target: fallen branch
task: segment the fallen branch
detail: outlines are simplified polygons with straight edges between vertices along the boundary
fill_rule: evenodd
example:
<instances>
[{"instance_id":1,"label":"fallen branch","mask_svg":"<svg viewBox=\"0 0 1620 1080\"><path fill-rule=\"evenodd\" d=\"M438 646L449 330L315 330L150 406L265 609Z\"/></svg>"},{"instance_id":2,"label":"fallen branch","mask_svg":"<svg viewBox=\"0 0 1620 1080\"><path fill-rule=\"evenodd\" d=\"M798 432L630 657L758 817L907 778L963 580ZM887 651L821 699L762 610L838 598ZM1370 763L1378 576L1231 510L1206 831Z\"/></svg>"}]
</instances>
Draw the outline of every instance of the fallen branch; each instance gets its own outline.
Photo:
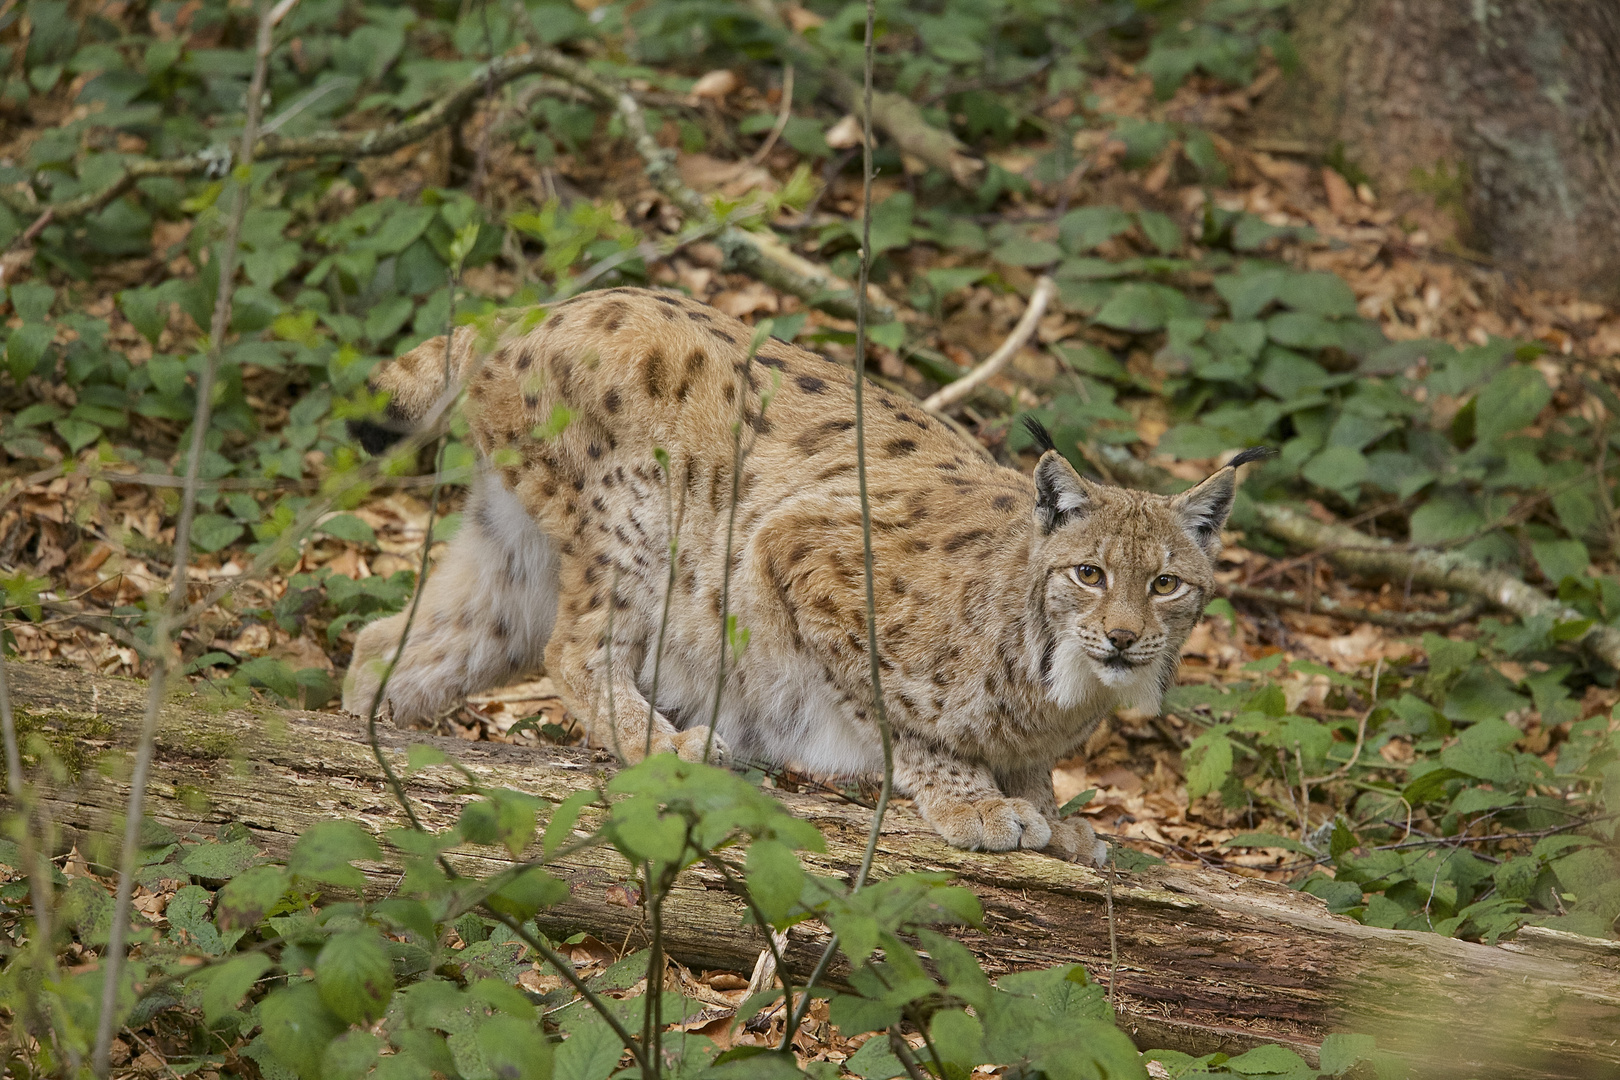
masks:
<instances>
[{"instance_id":1,"label":"fallen branch","mask_svg":"<svg viewBox=\"0 0 1620 1080\"><path fill-rule=\"evenodd\" d=\"M1255 504L1254 513L1268 534L1297 546L1321 551L1331 560L1352 573L1476 596L1521 618L1549 618L1556 622L1589 621L1583 613L1550 597L1507 571L1488 568L1477 560L1457 552L1402 549L1387 541L1342 525L1325 524L1292 507L1274 504ZM1620 668L1620 631L1595 620L1577 640L1609 665Z\"/></svg>"},{"instance_id":2,"label":"fallen branch","mask_svg":"<svg viewBox=\"0 0 1620 1080\"><path fill-rule=\"evenodd\" d=\"M1227 598L1303 610L1359 623L1363 622L1409 631L1443 629L1469 620L1477 616L1488 606L1485 600L1478 597L1450 611L1387 611L1364 608L1320 595L1304 595L1291 590L1278 590L1238 584L1218 586L1220 593Z\"/></svg>"},{"instance_id":3,"label":"fallen branch","mask_svg":"<svg viewBox=\"0 0 1620 1080\"><path fill-rule=\"evenodd\" d=\"M1375 1034L1381 1047L1407 1055L1417 1074L1436 1080L1481 1075L1508 1080L1613 1075L1620 1069L1620 944L1528 927L1510 944L1493 947L1422 933L1377 929L1328 913L1318 899L1270 882L1176 865L1120 875L1114 894L1120 1022L1142 1046L1236 1053L1262 1042L1282 1042L1312 1058L1324 1034L1345 1029ZM148 796L148 815L185 834L240 821L269 855L284 858L297 834L319 821L340 817L358 822L380 837L403 821L356 719L329 714L219 709L206 688L166 704ZM957 934L993 975L1040 966L1080 961L1099 979L1111 969L1105 880L1100 872L1035 853L975 853L949 848L906 804L890 809L873 872L947 871L974 890L985 909L983 928ZM129 751L140 723L141 684L33 663L9 664L13 702L22 730L58 746L93 737L115 754ZM665 909L664 936L668 954L693 967L748 972L767 943L720 871L698 865L678 880ZM577 749L464 742L387 729L380 732L382 750L402 773L409 744L431 743L485 784L525 791L553 805L616 768L606 757ZM556 939L581 930L633 948L644 945L645 911L608 902L606 891L628 871L608 848L569 854L555 869L571 886L569 899L540 915L540 930ZM772 792L827 837L827 852L808 858L813 871L848 879L860 865L872 812L832 797ZM121 808L126 773L86 766L76 781L45 785L42 803L87 852L86 834L106 829ZM413 805L430 829L450 826L468 799L462 774L445 764L402 776ZM814 967L829 934L813 920L795 927L782 950L782 968L799 981ZM459 872L485 877L513 864L503 849L467 846L447 853ZM364 869L377 896L397 889L400 862L393 852ZM827 979L836 986L848 973L835 964Z\"/></svg>"},{"instance_id":4,"label":"fallen branch","mask_svg":"<svg viewBox=\"0 0 1620 1080\"><path fill-rule=\"evenodd\" d=\"M1038 280L1023 314L1005 341L979 365L962 377L946 385L923 401L923 407L935 413L940 413L968 397L975 389L997 373L1033 336L1044 313L1055 292L1055 283L1051 277L1042 275Z\"/></svg>"}]
</instances>

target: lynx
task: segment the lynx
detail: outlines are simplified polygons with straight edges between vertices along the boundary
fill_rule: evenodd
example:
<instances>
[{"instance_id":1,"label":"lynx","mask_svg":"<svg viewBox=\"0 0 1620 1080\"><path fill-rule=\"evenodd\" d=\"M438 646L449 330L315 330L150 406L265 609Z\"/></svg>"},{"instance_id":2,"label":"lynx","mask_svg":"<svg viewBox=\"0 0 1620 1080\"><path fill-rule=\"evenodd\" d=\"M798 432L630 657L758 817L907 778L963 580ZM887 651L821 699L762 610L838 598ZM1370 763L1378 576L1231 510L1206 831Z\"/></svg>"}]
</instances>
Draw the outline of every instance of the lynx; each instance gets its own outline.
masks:
<instances>
[{"instance_id":1,"label":"lynx","mask_svg":"<svg viewBox=\"0 0 1620 1080\"><path fill-rule=\"evenodd\" d=\"M560 303L490 352L476 348L471 330L427 342L374 375L397 424L417 419L456 382L467 379L466 409L482 464L462 527L427 585L384 701L396 724L431 718L471 693L543 664L592 741L633 762L649 751L783 763L829 777L882 773L881 743L869 668L852 372L833 361L771 338L753 350L749 326L678 294L613 288ZM869 384L865 412L877 635L883 702L892 729L895 785L951 845L977 850L1040 849L1100 866L1107 850L1086 823L1058 816L1051 773L1118 706L1157 710L1212 586L1212 563L1244 456L1173 499L1084 480L1047 440L1032 477L986 462L953 430L909 401ZM364 714L399 643L404 615L369 624L358 637L343 702ZM728 655L723 690L715 704L726 611L750 634L740 656Z\"/></svg>"}]
</instances>

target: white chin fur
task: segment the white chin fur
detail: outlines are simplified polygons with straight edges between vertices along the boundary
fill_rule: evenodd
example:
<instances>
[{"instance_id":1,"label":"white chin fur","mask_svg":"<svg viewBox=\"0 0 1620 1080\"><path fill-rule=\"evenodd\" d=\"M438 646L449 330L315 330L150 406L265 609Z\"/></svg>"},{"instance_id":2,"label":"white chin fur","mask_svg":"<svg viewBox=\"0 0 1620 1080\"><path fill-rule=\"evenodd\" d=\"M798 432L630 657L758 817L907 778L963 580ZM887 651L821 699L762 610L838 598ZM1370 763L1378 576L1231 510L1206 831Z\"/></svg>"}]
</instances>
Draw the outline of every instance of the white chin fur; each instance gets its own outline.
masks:
<instances>
[{"instance_id":1,"label":"white chin fur","mask_svg":"<svg viewBox=\"0 0 1620 1080\"><path fill-rule=\"evenodd\" d=\"M1049 697L1059 708L1071 708L1083 704L1095 704L1099 695L1113 698L1115 708L1129 708L1156 714L1161 709L1163 684L1157 663L1127 668L1110 667L1095 660L1075 638L1059 640L1054 650Z\"/></svg>"}]
</instances>

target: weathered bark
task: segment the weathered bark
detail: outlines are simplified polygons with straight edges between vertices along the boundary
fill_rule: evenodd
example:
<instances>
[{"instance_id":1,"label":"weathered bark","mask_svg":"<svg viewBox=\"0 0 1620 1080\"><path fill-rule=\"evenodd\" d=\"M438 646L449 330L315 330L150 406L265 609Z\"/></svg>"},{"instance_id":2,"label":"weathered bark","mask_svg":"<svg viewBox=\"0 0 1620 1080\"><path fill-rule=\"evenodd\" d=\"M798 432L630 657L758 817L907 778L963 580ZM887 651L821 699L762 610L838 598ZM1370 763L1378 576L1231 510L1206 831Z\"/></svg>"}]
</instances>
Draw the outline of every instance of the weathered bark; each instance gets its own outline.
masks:
<instances>
[{"instance_id":1,"label":"weathered bark","mask_svg":"<svg viewBox=\"0 0 1620 1080\"><path fill-rule=\"evenodd\" d=\"M1296 43L1303 59L1297 74L1270 91L1263 116L1275 133L1300 137L1326 153L1342 142L1347 159L1390 191L1408 188L1417 169L1431 175L1441 165L1456 179L1449 193L1466 207L1465 240L1539 286L1575 289L1603 299L1620 298L1620 3L1604 0L1320 0L1296 6Z\"/></svg>"},{"instance_id":2,"label":"weathered bark","mask_svg":"<svg viewBox=\"0 0 1620 1080\"><path fill-rule=\"evenodd\" d=\"M1277 884L1203 870L1163 867L1123 877L1115 893L1121 1021L1143 1047L1238 1051L1271 1040L1312 1055L1324 1034L1342 1029L1374 1033L1384 1047L1408 1054L1420 1076L1518 1078L1609 1076L1620 1072L1620 944L1543 931L1524 931L1512 945L1489 947L1425 934L1374 929L1327 913L1317 900ZM328 714L222 711L181 699L165 715L148 803L150 815L181 832L209 832L222 822L243 822L269 854L283 855L298 832L319 820L344 816L377 832L402 823L356 720ZM909 809L901 805L887 822L875 867L879 875L911 870L946 870L974 889L985 906L985 929L961 934L991 973L1079 960L1102 981L1111 971L1104 882L1097 872L1034 853L971 853L949 848ZM22 726L58 741L94 737L115 751L130 745L144 699L139 684L26 663L9 668ZM757 929L743 924L741 904L715 876L694 871L683 878L664 911L665 943L671 955L695 967L748 970L763 943ZM400 767L409 742L434 742L487 784L525 790L555 802L614 768L589 752L461 742L387 730L382 745ZM599 849L569 857L556 869L572 883L572 898L540 920L549 934L587 929L606 942L640 944L643 913L607 902L606 887L628 875L614 855ZM869 824L869 812L836 799L782 792L782 801L825 833L828 851L809 860L821 872L850 875L858 864ZM88 767L76 784L49 792L47 808L57 823L76 834L106 828L125 793ZM442 765L420 771L405 781L418 811L430 828L450 824L464 800L457 771ZM826 934L812 924L793 929L787 959L790 972L802 978L823 946ZM501 851L467 849L453 855L463 873L488 874L509 863ZM398 885L396 865L365 867L380 892Z\"/></svg>"}]
</instances>

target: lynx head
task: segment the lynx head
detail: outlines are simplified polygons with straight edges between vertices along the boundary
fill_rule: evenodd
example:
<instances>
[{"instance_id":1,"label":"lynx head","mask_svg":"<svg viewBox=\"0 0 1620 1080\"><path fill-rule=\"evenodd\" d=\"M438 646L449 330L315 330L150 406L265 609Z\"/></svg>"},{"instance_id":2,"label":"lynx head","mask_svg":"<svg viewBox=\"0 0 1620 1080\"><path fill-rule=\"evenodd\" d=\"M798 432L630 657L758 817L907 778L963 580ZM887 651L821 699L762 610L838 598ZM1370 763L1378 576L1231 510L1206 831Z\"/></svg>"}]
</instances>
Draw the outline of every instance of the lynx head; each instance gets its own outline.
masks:
<instances>
[{"instance_id":1,"label":"lynx head","mask_svg":"<svg viewBox=\"0 0 1620 1080\"><path fill-rule=\"evenodd\" d=\"M1175 673L1182 644L1201 616L1214 583L1213 564L1234 495L1237 466L1270 455L1267 449L1247 450L1193 489L1172 497L1103 485L1080 477L1037 425L1030 425L1043 452L1034 472L1036 492L1033 568L1044 575L1044 602L1048 625L1055 639L1047 690L1055 704L1070 708L1105 687L1121 705L1155 712Z\"/></svg>"}]
</instances>

